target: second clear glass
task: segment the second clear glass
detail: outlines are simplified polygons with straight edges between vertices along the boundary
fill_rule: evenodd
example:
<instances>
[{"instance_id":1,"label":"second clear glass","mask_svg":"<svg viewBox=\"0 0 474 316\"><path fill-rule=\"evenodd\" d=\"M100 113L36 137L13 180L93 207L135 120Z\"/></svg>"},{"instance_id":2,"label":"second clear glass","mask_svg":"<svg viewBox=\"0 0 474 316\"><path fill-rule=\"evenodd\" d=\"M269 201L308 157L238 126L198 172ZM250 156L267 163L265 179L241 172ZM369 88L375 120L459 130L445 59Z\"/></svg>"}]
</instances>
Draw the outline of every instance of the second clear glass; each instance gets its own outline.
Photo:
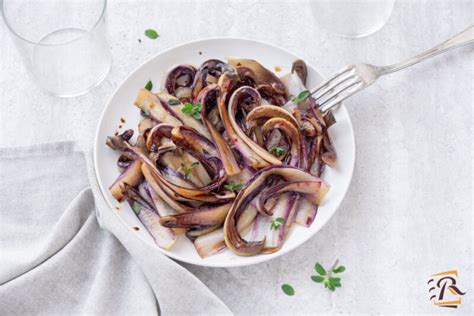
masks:
<instances>
[{"instance_id":1,"label":"second clear glass","mask_svg":"<svg viewBox=\"0 0 474 316\"><path fill-rule=\"evenodd\" d=\"M380 29L386 24L390 17L394 6L394 0L311 0L310 5L315 19L319 26L343 37L350 37L354 38L366 36L374 33Z\"/></svg>"}]
</instances>

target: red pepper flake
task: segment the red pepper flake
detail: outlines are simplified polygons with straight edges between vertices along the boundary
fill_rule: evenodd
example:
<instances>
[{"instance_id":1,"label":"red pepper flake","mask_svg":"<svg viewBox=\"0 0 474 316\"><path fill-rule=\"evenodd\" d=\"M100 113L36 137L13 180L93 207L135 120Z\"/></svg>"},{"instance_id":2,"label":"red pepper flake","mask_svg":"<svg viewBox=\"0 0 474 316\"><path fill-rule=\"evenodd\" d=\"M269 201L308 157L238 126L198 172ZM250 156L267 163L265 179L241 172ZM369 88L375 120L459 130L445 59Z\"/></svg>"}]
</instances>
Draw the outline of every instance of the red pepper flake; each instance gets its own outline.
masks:
<instances>
[{"instance_id":1,"label":"red pepper flake","mask_svg":"<svg viewBox=\"0 0 474 316\"><path fill-rule=\"evenodd\" d=\"M282 68L279 66L274 66L275 71L278 72L282 71Z\"/></svg>"},{"instance_id":2,"label":"red pepper flake","mask_svg":"<svg viewBox=\"0 0 474 316\"><path fill-rule=\"evenodd\" d=\"M202 52L201 51L197 52L200 54L198 55L202 55Z\"/></svg>"},{"instance_id":3,"label":"red pepper flake","mask_svg":"<svg viewBox=\"0 0 474 316\"><path fill-rule=\"evenodd\" d=\"M118 136L119 135L118 131L115 131L114 136Z\"/></svg>"},{"instance_id":4,"label":"red pepper flake","mask_svg":"<svg viewBox=\"0 0 474 316\"><path fill-rule=\"evenodd\" d=\"M120 130L122 127L122 125L121 125L118 126Z\"/></svg>"},{"instance_id":5,"label":"red pepper flake","mask_svg":"<svg viewBox=\"0 0 474 316\"><path fill-rule=\"evenodd\" d=\"M133 227L132 227L135 231L139 231L141 229L139 227L135 226Z\"/></svg>"},{"instance_id":6,"label":"red pepper flake","mask_svg":"<svg viewBox=\"0 0 474 316\"><path fill-rule=\"evenodd\" d=\"M116 210L120 210L120 207L118 206L115 207Z\"/></svg>"},{"instance_id":7,"label":"red pepper flake","mask_svg":"<svg viewBox=\"0 0 474 316\"><path fill-rule=\"evenodd\" d=\"M120 118L121 123L125 123L126 122L124 118Z\"/></svg>"}]
</instances>

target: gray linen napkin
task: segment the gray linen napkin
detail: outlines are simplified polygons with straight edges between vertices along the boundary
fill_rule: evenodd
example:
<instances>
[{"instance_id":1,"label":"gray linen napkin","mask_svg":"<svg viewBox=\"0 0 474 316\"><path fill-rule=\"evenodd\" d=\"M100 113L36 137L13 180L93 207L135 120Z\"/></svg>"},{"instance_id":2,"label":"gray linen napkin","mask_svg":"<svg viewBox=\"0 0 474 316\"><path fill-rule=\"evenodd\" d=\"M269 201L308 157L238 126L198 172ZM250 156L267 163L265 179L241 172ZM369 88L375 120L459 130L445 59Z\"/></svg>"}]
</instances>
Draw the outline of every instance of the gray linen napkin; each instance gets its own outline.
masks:
<instances>
[{"instance_id":1,"label":"gray linen napkin","mask_svg":"<svg viewBox=\"0 0 474 316\"><path fill-rule=\"evenodd\" d=\"M85 160L92 162L90 154L85 155L73 142L40 145L26 148L0 149L0 315L18 315L39 314L50 315L81 314L122 315L129 314L152 315L160 312L164 315L189 314L231 314L226 306L200 281L184 268L135 237L131 237L127 230L111 212L99 192L91 163L86 167ZM99 227L95 214L100 217L101 226L114 234L120 241ZM89 189L88 172L91 180Z\"/></svg>"}]
</instances>

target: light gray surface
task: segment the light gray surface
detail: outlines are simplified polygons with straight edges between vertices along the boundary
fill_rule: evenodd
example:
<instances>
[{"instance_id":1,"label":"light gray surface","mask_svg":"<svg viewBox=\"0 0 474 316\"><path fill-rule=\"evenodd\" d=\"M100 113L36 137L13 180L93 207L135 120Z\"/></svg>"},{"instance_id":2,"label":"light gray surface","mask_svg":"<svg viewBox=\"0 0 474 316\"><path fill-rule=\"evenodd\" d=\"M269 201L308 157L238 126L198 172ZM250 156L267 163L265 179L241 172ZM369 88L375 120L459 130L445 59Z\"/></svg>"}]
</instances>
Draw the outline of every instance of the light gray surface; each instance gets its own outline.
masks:
<instances>
[{"instance_id":1,"label":"light gray surface","mask_svg":"<svg viewBox=\"0 0 474 316\"><path fill-rule=\"evenodd\" d=\"M339 211L322 231L300 248L276 260L251 267L232 269L215 269L186 266L202 280L236 313L259 312L302 313L323 312L439 313L448 311L433 306L429 300L426 283L432 273L458 268L460 275L459 283L467 293L458 312L473 313L472 165L473 48L466 47L382 79L366 91L346 102L354 126L357 159L352 185ZM216 0L203 2L162 1L133 3L111 1L108 12L111 49L114 61L110 75L102 85L83 97L63 100L45 95L28 78L3 25L0 29L0 147L32 144L60 140L76 140L90 147L99 115L115 87L135 68L149 58L163 50L186 41L213 36L245 37L269 42L290 50L317 66L326 75L349 63L360 61L381 64L396 62L432 46L462 30L474 22L472 1L397 1L392 17L384 28L371 36L357 40L338 38L318 28L306 2L271 2L257 3L239 1L225 2ZM336 255L347 268L342 280L343 286L333 295L309 279L315 260L329 265ZM296 291L295 297L285 297L279 287L284 281L292 284ZM153 42L143 36L143 29L155 27L161 36Z\"/></svg>"}]
</instances>

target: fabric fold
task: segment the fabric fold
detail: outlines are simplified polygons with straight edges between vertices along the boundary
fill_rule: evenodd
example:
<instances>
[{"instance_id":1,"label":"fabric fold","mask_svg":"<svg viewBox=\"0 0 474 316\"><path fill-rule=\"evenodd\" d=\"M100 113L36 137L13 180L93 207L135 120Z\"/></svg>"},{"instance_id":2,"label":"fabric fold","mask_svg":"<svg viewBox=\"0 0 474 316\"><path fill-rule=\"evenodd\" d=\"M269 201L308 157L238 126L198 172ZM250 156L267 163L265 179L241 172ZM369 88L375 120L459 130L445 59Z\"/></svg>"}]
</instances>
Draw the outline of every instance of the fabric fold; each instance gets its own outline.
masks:
<instances>
[{"instance_id":1,"label":"fabric fold","mask_svg":"<svg viewBox=\"0 0 474 316\"><path fill-rule=\"evenodd\" d=\"M226 306L198 279L183 267L132 235L108 207L98 189L93 169L91 152L85 155L74 143L64 142L23 148L0 149L0 190L4 193L0 197L0 315L57 314L106 314L121 315L130 314L151 315L204 314L231 314ZM101 229L96 218L96 212L100 217ZM89 188L87 174L89 174L92 188Z\"/></svg>"}]
</instances>

